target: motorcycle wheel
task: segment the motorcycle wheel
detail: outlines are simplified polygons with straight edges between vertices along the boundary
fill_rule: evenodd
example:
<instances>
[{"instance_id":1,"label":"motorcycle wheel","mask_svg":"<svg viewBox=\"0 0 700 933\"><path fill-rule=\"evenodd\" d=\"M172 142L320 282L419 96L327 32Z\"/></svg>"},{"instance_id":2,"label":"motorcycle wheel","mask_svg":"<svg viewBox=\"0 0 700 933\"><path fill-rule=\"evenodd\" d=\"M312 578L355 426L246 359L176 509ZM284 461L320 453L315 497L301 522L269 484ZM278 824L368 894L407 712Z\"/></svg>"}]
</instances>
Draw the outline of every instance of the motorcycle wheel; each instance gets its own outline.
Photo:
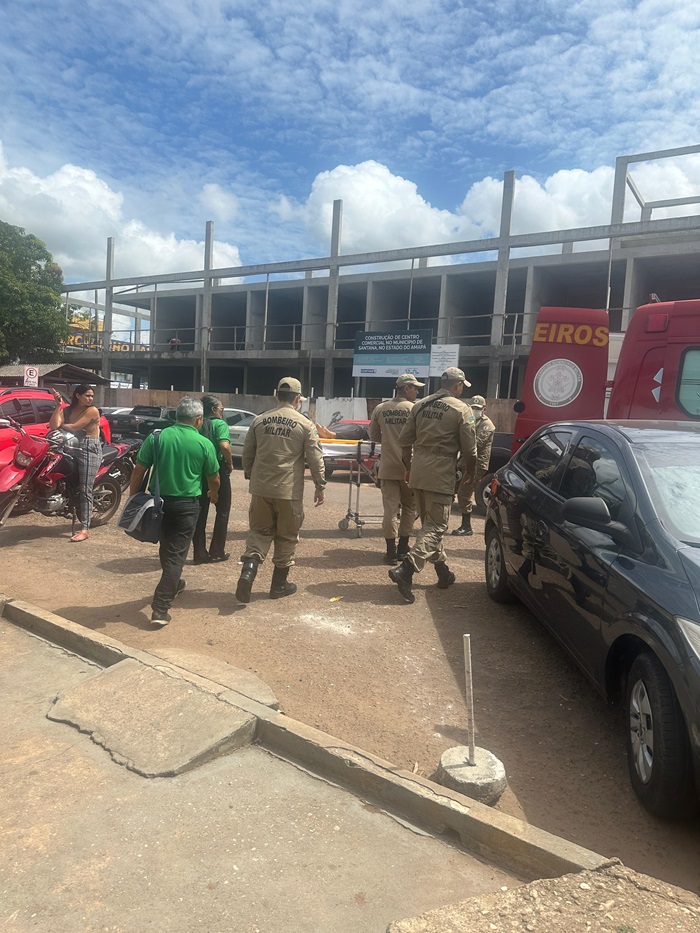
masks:
<instances>
[{"instance_id":1,"label":"motorcycle wheel","mask_svg":"<svg viewBox=\"0 0 700 933\"><path fill-rule=\"evenodd\" d=\"M128 489L133 471L133 466L130 462L126 462L109 474L110 478L119 483L123 491Z\"/></svg>"},{"instance_id":2,"label":"motorcycle wheel","mask_svg":"<svg viewBox=\"0 0 700 933\"><path fill-rule=\"evenodd\" d=\"M11 491L7 491L7 492L0 494L0 525L1 527L12 512L18 497L18 493Z\"/></svg>"},{"instance_id":3,"label":"motorcycle wheel","mask_svg":"<svg viewBox=\"0 0 700 933\"><path fill-rule=\"evenodd\" d=\"M29 497L20 496L12 511L12 515L19 516L29 514L33 509L33 503ZM0 505L0 512L2 511L2 507Z\"/></svg>"},{"instance_id":4,"label":"motorcycle wheel","mask_svg":"<svg viewBox=\"0 0 700 933\"><path fill-rule=\"evenodd\" d=\"M93 508L91 526L95 527L105 524L111 520L118 510L121 502L122 494L121 485L113 479L107 476L102 479L95 485L93 493Z\"/></svg>"}]
</instances>

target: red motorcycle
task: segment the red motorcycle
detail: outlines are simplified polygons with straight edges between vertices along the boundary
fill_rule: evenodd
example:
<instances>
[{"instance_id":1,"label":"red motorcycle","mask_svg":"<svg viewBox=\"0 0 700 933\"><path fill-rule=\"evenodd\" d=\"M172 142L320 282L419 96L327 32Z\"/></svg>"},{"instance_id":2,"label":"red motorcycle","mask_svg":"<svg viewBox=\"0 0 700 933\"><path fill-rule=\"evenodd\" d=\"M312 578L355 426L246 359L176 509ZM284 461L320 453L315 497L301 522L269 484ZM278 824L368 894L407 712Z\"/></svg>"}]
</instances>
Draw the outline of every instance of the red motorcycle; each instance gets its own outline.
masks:
<instances>
[{"instance_id":1,"label":"red motorcycle","mask_svg":"<svg viewBox=\"0 0 700 933\"><path fill-rule=\"evenodd\" d=\"M0 419L0 427L10 426L21 434L10 461L0 465L0 528L11 514L25 514L33 510L42 514L75 518L77 513L79 480L77 461L79 442L75 435L62 429L53 430L41 438L31 436L14 419ZM106 524L119 509L123 489L127 487L133 468L136 452L142 441L103 446L103 459L94 482L92 527Z\"/></svg>"}]
</instances>

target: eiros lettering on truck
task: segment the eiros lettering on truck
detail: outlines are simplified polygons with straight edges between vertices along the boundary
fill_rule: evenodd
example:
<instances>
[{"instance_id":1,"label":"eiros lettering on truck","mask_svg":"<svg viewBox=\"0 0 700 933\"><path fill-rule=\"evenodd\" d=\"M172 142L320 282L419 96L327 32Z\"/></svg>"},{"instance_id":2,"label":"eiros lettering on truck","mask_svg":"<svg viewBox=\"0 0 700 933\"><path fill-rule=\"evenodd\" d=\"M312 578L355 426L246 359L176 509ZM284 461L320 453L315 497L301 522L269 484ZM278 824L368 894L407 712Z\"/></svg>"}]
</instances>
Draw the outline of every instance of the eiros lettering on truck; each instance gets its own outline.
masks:
<instances>
[{"instance_id":1,"label":"eiros lettering on truck","mask_svg":"<svg viewBox=\"0 0 700 933\"><path fill-rule=\"evenodd\" d=\"M603 326L594 327L587 324L579 324L564 322L538 322L535 327L533 338L533 342L575 344L581 346L589 344L599 347L607 346L609 342L609 331L607 327Z\"/></svg>"}]
</instances>

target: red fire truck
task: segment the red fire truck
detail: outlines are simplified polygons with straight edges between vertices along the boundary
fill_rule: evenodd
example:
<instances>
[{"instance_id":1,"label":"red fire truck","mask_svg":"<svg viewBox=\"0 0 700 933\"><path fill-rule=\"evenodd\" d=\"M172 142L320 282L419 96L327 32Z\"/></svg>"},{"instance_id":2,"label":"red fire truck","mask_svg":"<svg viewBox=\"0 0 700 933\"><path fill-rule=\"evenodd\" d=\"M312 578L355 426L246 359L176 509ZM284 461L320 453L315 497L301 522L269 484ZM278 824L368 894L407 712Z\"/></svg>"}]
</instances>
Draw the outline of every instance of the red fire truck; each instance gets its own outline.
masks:
<instances>
[{"instance_id":1,"label":"red fire truck","mask_svg":"<svg viewBox=\"0 0 700 933\"><path fill-rule=\"evenodd\" d=\"M623 337L614 376L610 381L609 354L610 339L608 313L604 309L542 307L537 318L521 396L514 406L518 414L513 435L497 433L492 452L489 475L484 478L477 493L477 504L482 505L483 490L490 482L490 474L501 466L538 427L555 421L610 418L627 419L700 420L700 299L650 303L637 308Z\"/></svg>"}]
</instances>

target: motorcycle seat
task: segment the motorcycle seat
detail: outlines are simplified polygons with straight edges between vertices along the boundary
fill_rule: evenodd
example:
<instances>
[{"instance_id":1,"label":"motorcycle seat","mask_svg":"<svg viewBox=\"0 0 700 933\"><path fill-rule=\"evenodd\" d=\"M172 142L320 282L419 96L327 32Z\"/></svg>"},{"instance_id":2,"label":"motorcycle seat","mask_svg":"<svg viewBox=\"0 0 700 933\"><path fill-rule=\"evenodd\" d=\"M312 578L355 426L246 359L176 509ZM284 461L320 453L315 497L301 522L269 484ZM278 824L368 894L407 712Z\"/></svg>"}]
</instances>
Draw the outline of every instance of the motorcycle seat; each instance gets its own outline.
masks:
<instances>
[{"instance_id":1,"label":"motorcycle seat","mask_svg":"<svg viewBox=\"0 0 700 933\"><path fill-rule=\"evenodd\" d=\"M118 458L120 454L119 449L113 446L109 445L103 444L102 449L102 457L103 463L108 464L112 462Z\"/></svg>"}]
</instances>

